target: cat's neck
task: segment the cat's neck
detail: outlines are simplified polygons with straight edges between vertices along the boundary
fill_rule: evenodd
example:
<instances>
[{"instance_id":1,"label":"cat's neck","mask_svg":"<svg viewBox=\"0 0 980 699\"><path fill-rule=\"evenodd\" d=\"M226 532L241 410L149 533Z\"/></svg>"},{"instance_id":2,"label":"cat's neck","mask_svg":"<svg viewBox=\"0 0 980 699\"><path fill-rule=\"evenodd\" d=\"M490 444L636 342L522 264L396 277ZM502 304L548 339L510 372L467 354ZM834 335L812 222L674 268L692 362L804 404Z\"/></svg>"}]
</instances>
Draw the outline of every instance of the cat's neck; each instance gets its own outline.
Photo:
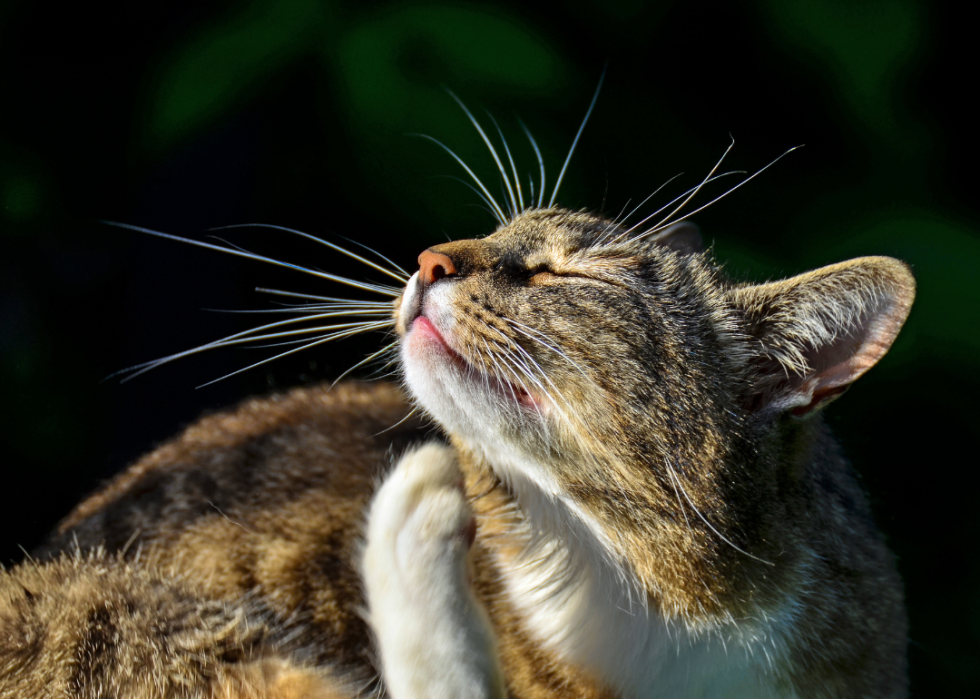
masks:
<instances>
[{"instance_id":1,"label":"cat's neck","mask_svg":"<svg viewBox=\"0 0 980 699\"><path fill-rule=\"evenodd\" d=\"M694 675L708 697L751 696L761 692L782 697L773 663L777 663L779 628L788 610L771 610L755 619L718 618L698 625L661 611L657 593L648 591L616 552L617 546L600 524L543 475L553 471L553 465L528 463L529 458L498 448L463 451L463 466L480 520L479 542L493 557L510 604L518 610L531 637L567 661L587 667L624 696L648 697L655 686L657 696L671 696L670 686L687 691Z\"/></svg>"}]
</instances>

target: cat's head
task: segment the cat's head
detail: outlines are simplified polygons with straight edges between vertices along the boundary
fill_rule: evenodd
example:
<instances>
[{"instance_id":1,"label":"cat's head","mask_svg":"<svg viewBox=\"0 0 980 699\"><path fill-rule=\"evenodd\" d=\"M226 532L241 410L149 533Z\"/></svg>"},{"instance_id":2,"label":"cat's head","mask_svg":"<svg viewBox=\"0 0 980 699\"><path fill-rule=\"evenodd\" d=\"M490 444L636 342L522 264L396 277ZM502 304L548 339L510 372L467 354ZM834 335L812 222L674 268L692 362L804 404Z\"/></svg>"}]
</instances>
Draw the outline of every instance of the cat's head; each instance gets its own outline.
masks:
<instances>
[{"instance_id":1,"label":"cat's head","mask_svg":"<svg viewBox=\"0 0 980 699\"><path fill-rule=\"evenodd\" d=\"M396 307L396 324L402 339L402 361L408 385L420 403L452 432L487 446L503 443L530 450L602 449L606 439L630 433L628 421L678 423L689 433L705 420L750 419L809 415L845 389L887 352L907 315L914 295L914 282L905 264L888 258L860 258L778 282L759 285L734 285L726 281L702 249L696 227L683 222L652 235L629 236L613 223L589 214L552 209L527 211L486 238L451 242L425 250ZM645 439L664 439L672 447L678 437L666 424Z\"/></svg>"},{"instance_id":2,"label":"cat's head","mask_svg":"<svg viewBox=\"0 0 980 699\"><path fill-rule=\"evenodd\" d=\"M643 531L687 517L681 499L725 517L727 489L763 489L778 464L756 456L777 448L787 425L814 423L813 416L884 355L904 322L914 295L914 282L905 264L889 258L860 258L774 283L738 286L725 280L702 247L695 227L681 222L654 234L635 235L600 217L558 209L534 209L517 216L486 238L445 243L425 251L395 310L405 381L416 400L458 439L501 469L503 479L526 478L548 491L574 495L587 511L619 528L625 516L636 520Z\"/></svg>"},{"instance_id":3,"label":"cat's head","mask_svg":"<svg viewBox=\"0 0 980 699\"><path fill-rule=\"evenodd\" d=\"M694 351L710 342L724 342L710 298L679 297L687 276L714 275L694 253L696 230L685 223L656 238L627 239L615 225L591 215L555 209L525 212L487 238L439 244L419 255L420 270L410 279L396 309L397 328L402 337L401 353L405 376L415 398L448 429L469 442L491 448L506 446L541 457L553 452L602 450L618 413L642 402L647 410L671 387L671 378L688 374L674 346L680 341Z\"/></svg>"}]
</instances>

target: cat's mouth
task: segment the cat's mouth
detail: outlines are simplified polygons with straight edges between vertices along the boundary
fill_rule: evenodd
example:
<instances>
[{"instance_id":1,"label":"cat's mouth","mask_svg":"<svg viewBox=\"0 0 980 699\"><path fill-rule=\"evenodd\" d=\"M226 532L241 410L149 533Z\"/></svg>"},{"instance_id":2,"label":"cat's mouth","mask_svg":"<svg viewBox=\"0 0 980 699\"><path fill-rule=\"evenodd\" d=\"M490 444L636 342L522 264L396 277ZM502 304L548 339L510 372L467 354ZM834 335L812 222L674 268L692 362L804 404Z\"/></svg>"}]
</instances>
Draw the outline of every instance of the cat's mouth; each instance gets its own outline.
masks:
<instances>
[{"instance_id":1,"label":"cat's mouth","mask_svg":"<svg viewBox=\"0 0 980 699\"><path fill-rule=\"evenodd\" d=\"M427 346L426 350L430 352L435 351L442 355L457 369L458 373L480 386L488 388L499 396L516 403L523 408L537 412L542 412L543 402L540 398L525 387L488 372L470 362L460 353L456 351L432 321L422 313L411 321L411 332L417 343L420 339Z\"/></svg>"}]
</instances>

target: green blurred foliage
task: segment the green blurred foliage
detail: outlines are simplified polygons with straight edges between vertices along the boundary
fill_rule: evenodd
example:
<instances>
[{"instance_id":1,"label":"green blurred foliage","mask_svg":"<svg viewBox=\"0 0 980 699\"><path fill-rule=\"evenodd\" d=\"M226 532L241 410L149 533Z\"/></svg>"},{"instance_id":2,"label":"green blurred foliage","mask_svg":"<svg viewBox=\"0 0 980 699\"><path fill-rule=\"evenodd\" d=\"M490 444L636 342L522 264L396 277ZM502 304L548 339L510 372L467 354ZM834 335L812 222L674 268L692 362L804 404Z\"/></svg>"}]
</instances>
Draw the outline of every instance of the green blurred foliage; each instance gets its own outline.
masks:
<instances>
[{"instance_id":1,"label":"green blurred foliage","mask_svg":"<svg viewBox=\"0 0 980 699\"><path fill-rule=\"evenodd\" d=\"M403 168L390 158L393 140L421 131L464 146L472 156L472 129L456 110L433 111L432 104L447 103L447 85L465 86L468 92L490 100L504 96L512 101L533 93L540 100L554 95L568 82L555 49L506 8L445 3L394 4L374 7L357 16L332 11L330 2L311 0L264 0L232 12L183 40L163 59L150 91L153 97L144 125L143 141L150 152L163 152L213 125L215 121L239 108L243 100L262 94L263 86L291 64L317 54L334 85L331 97L334 109L343 115L344 140L355 143L363 169L360 175L380 180L379 192L391 207L430 212L443 208L444 192L432 189L420 200L418 192L404 186Z\"/></svg>"},{"instance_id":2,"label":"green blurred foliage","mask_svg":"<svg viewBox=\"0 0 980 699\"><path fill-rule=\"evenodd\" d=\"M915 0L856 0L766 0L765 7L780 40L810 56L815 67L826 75L852 115L863 128L864 135L873 141L883 139L891 146L908 136L909 125L900 122L898 115L906 113L896 88L919 48L926 12Z\"/></svg>"},{"instance_id":3,"label":"green blurred foliage","mask_svg":"<svg viewBox=\"0 0 980 699\"><path fill-rule=\"evenodd\" d=\"M547 42L504 8L441 4L393 5L375 11L352 26L337 43L326 48L325 57L339 79L338 95L343 101L342 110L350 137L357 143L364 175L379 179L380 195L393 207L434 213L444 207L444 193L432 188L420 198L418 189L404 187L404 168L389 157L393 140L412 133L436 134L454 150L465 143L467 156L472 154L472 129L457 110L445 110L433 120L432 104L447 103L446 86L464 86L468 94L479 94L483 100L506 94L511 100L531 93L542 99L554 95L564 82L562 63ZM464 157L471 163L479 157Z\"/></svg>"},{"instance_id":4,"label":"green blurred foliage","mask_svg":"<svg viewBox=\"0 0 980 699\"><path fill-rule=\"evenodd\" d=\"M173 147L174 141L190 137L195 132L210 125L250 96L261 92L265 83L290 62L323 41L326 21L323 3L318 0L256 0L228 16L196 30L192 36L182 40L163 64L154 93L153 105L146 123L146 142L149 148L159 150Z\"/></svg>"},{"instance_id":5,"label":"green blurred foliage","mask_svg":"<svg viewBox=\"0 0 980 699\"><path fill-rule=\"evenodd\" d=\"M2 197L0 204L4 217L17 221L23 221L28 220L37 214L40 206L41 195L39 183L35 179L25 175L6 176L0 184L0 190Z\"/></svg>"}]
</instances>

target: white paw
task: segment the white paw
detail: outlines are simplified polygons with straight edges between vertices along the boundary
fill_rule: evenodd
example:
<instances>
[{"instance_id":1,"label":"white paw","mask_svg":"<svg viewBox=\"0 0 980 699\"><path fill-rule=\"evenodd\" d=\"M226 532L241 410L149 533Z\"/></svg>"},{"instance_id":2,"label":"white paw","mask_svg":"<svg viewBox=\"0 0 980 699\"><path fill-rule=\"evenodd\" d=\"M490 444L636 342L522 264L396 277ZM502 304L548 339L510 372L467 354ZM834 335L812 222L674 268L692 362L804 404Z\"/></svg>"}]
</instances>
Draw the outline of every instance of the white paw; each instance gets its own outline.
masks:
<instances>
[{"instance_id":1,"label":"white paw","mask_svg":"<svg viewBox=\"0 0 980 699\"><path fill-rule=\"evenodd\" d=\"M467 554L475 536L475 520L466 500L454 450L441 445L429 444L405 454L375 495L369 513L367 542L361 566L369 605L369 621L378 642L388 693L396 699L505 696L496 656L495 642L486 616L469 587Z\"/></svg>"},{"instance_id":2,"label":"white paw","mask_svg":"<svg viewBox=\"0 0 980 699\"><path fill-rule=\"evenodd\" d=\"M466 555L475 535L475 521L466 500L454 450L438 444L427 444L404 455L375 496L370 509L365 565L370 569L397 578L397 585L422 584L421 593L430 586L434 566L443 567L442 574L450 574L453 568L464 568Z\"/></svg>"}]
</instances>

